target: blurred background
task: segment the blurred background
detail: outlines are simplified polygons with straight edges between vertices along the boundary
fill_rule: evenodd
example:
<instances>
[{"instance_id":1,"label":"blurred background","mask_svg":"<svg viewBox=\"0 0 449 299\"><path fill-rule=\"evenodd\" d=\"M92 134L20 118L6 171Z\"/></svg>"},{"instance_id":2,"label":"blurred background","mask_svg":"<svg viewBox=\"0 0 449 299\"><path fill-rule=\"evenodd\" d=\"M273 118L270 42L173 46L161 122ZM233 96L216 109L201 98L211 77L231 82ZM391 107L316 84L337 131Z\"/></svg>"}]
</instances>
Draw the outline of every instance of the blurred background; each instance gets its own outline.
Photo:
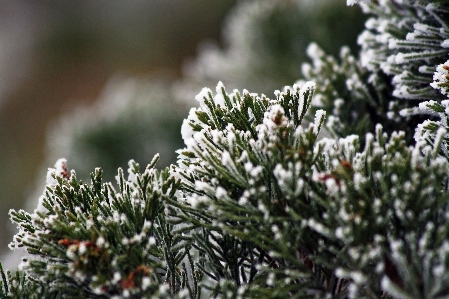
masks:
<instances>
[{"instance_id":1,"label":"blurred background","mask_svg":"<svg viewBox=\"0 0 449 299\"><path fill-rule=\"evenodd\" d=\"M292 84L301 77L301 62L306 61L305 50L310 41L316 41L328 54L337 55L342 45L349 45L353 53L357 53L356 37L363 27L364 18L358 7L346 7L344 0L276 0L266 1L142 0L120 1L83 0L77 1L16 0L12 1L0 1L0 259L6 268L13 268L18 261L7 248L15 229L9 221L8 210L22 208L32 212L44 189L47 169L60 157L68 158L68 168L76 170L78 178L89 182L89 173L99 166L103 168L106 180L113 180L118 167L126 168L129 160L134 159L144 167L156 153L161 153L160 168L176 162L175 150L183 147L180 131L182 120L196 103L194 97L204 86L214 90L218 81L223 81L229 93L235 88L273 95L273 91Z\"/></svg>"}]
</instances>

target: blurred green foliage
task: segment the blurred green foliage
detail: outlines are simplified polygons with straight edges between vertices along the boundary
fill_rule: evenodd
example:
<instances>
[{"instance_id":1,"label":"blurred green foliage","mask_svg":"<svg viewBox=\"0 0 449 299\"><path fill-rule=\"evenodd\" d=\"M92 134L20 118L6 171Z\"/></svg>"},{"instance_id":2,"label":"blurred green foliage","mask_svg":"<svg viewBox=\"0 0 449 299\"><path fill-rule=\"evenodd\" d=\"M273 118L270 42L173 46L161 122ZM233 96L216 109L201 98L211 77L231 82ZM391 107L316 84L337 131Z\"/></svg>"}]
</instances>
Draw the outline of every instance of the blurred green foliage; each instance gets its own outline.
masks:
<instances>
[{"instance_id":1,"label":"blurred green foliage","mask_svg":"<svg viewBox=\"0 0 449 299\"><path fill-rule=\"evenodd\" d=\"M147 165L156 153L160 153L161 157L157 168L165 168L176 161L176 155L175 150L183 146L180 131L183 117L187 114L187 107L182 103L175 103L170 92L170 81L159 77L132 78L117 76L110 81L96 103L89 107L80 107L63 115L52 126L48 134L47 166L52 164L59 157L65 157L68 161L70 168L77 169L78 177L88 181L90 172L96 167L102 167L105 179L113 181L118 167L126 168L131 157L142 165Z\"/></svg>"},{"instance_id":2,"label":"blurred green foliage","mask_svg":"<svg viewBox=\"0 0 449 299\"><path fill-rule=\"evenodd\" d=\"M361 12L359 7L347 7L344 1L324 1L296 0L288 1L274 0L272 1L243 1L238 3L230 13L226 20L223 33L225 47L221 47L212 43L203 44L196 59L186 66L185 75L181 82L179 94L184 94L185 99L192 98L192 94L199 91L204 85L214 89L217 82L221 81L230 89L247 89L252 92L264 93L270 95L275 90L292 84L301 77L301 63L308 61L306 49L310 42L314 41L328 53L337 56L341 46L346 44L355 54L357 47L356 42L358 32L363 30L365 17ZM190 94L184 91L191 88Z\"/></svg>"}]
</instances>

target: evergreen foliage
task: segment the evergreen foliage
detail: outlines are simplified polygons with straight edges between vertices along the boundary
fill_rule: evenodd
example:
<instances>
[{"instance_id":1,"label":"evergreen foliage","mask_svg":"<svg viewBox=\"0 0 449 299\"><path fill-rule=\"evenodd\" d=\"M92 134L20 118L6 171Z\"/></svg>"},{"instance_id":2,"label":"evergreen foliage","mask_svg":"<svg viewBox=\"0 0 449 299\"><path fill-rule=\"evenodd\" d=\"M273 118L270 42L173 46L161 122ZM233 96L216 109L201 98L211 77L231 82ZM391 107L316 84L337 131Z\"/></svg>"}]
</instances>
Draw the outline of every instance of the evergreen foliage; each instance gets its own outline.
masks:
<instances>
[{"instance_id":1,"label":"evergreen foliage","mask_svg":"<svg viewBox=\"0 0 449 299\"><path fill-rule=\"evenodd\" d=\"M382 0L377 3L361 3L362 7L366 13L375 14L366 23L366 30L360 35L358 43L362 46L361 57L362 64L372 71L380 70L388 75L392 75L394 88L393 95L399 98L411 100L438 99L443 99L429 84L432 80L432 76L437 65L444 63L447 59L447 53L449 46L449 10L447 1L397 1Z\"/></svg>"},{"instance_id":2,"label":"evergreen foliage","mask_svg":"<svg viewBox=\"0 0 449 299\"><path fill-rule=\"evenodd\" d=\"M20 227L10 247L27 249L28 254L15 275L1 269L0 298L381 298L447 298L449 294L449 176L447 75L447 18L449 1L381 1L361 4L364 11L375 14L359 40L362 46L359 59L343 47L338 61L312 44L307 51L313 62L302 66L303 78L294 85L275 92L273 98L245 91L228 93L221 82L214 93L205 87L196 97L200 107L191 109L180 130L186 147L177 151L179 163L159 172L154 169L157 155L142 173L137 163L130 160L127 179L119 168L116 185L102 181L100 168L93 173L89 185L78 180L74 171L69 172L65 160L60 160L48 173L46 189L35 212L10 211L11 219ZM408 137L415 132L414 142Z\"/></svg>"},{"instance_id":3,"label":"evergreen foliage","mask_svg":"<svg viewBox=\"0 0 449 299\"><path fill-rule=\"evenodd\" d=\"M186 241L176 237L173 232L174 225L167 222L163 201L174 197L178 183L166 170L161 173L153 169L158 157L156 156L143 173L139 173L139 165L130 160L127 181L120 168L117 177L118 190L110 183L102 183L101 168L94 171L90 185L76 179L75 172L69 173L64 160L58 161L55 169L50 169L46 190L37 209L32 215L22 210L11 212L11 218L19 225L20 231L14 238L13 248L26 247L30 254L41 258L31 258L23 261L21 266L31 276L50 283L49 288L61 294L65 298L103 298L116 297L149 298L159 293L160 297L172 297L173 293L187 284L186 266L180 262L189 254L189 245L185 246ZM198 292L198 288L191 291Z\"/></svg>"},{"instance_id":4,"label":"evergreen foliage","mask_svg":"<svg viewBox=\"0 0 449 299\"><path fill-rule=\"evenodd\" d=\"M365 132L373 131L375 124L381 120L385 123L386 118L385 116L387 99L385 98L384 93L387 88L384 83L378 82L375 89L367 79L368 73L361 65L359 61L351 54L349 48L342 47L338 60L331 56L326 54L317 44L313 43L308 46L307 52L312 62L302 64L302 72L304 79L319 82L320 78L325 78L317 87L317 92L311 105L315 109L323 109L329 112L328 121L326 125L329 133L334 137L355 134L359 136L363 136Z\"/></svg>"}]
</instances>

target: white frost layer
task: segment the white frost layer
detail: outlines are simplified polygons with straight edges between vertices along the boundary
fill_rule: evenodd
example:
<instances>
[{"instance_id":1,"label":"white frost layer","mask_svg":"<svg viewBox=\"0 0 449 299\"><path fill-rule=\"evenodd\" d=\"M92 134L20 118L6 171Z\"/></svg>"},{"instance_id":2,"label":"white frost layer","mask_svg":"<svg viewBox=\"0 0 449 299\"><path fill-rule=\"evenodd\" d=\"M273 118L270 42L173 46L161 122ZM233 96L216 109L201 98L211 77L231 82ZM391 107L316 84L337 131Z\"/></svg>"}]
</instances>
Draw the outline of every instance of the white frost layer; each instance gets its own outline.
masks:
<instances>
[{"instance_id":1,"label":"white frost layer","mask_svg":"<svg viewBox=\"0 0 449 299\"><path fill-rule=\"evenodd\" d=\"M209 93L210 95L211 91L210 89L205 87L206 88L203 88L201 92L197 95L196 94L195 100L199 102L201 106L204 105L204 100L208 98L209 98Z\"/></svg>"},{"instance_id":2,"label":"white frost layer","mask_svg":"<svg viewBox=\"0 0 449 299\"><path fill-rule=\"evenodd\" d=\"M367 2L367 0L347 0L347 6L352 6L352 5L364 2Z\"/></svg>"},{"instance_id":3,"label":"white frost layer","mask_svg":"<svg viewBox=\"0 0 449 299\"><path fill-rule=\"evenodd\" d=\"M440 92L444 95L448 94L449 96L449 60L442 64L438 65L434 74L433 77L434 82L430 84L433 88L438 89L440 89Z\"/></svg>"},{"instance_id":4,"label":"white frost layer","mask_svg":"<svg viewBox=\"0 0 449 299\"><path fill-rule=\"evenodd\" d=\"M224 88L225 88L223 83L221 81L217 83L216 90L216 94L214 97L214 102L219 105L223 107L225 106L225 102L223 94L222 95Z\"/></svg>"},{"instance_id":5,"label":"white frost layer","mask_svg":"<svg viewBox=\"0 0 449 299\"><path fill-rule=\"evenodd\" d=\"M57 176L65 176L63 175L67 173L67 161L64 157L56 161L54 168L49 168L47 173L47 177L46 181L47 185L52 186L57 185L58 181L54 178Z\"/></svg>"},{"instance_id":6,"label":"white frost layer","mask_svg":"<svg viewBox=\"0 0 449 299\"><path fill-rule=\"evenodd\" d=\"M193 136L195 132L193 130L190 124L190 122L199 122L196 113L198 110L196 108L192 108L189 112L188 118L184 120L182 125L181 128L181 135L184 142L189 149L192 145L193 147L194 141Z\"/></svg>"}]
</instances>

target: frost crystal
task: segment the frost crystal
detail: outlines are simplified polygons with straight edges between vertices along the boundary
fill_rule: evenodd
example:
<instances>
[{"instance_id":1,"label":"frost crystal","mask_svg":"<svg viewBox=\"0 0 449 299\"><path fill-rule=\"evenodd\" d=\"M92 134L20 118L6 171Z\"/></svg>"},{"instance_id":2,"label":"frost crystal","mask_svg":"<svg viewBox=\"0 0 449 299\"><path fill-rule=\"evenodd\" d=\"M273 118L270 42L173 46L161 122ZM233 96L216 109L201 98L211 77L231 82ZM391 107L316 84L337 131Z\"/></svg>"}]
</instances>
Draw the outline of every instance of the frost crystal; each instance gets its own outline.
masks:
<instances>
[{"instance_id":1,"label":"frost crystal","mask_svg":"<svg viewBox=\"0 0 449 299\"><path fill-rule=\"evenodd\" d=\"M50 186L54 186L58 184L56 177L61 177L67 179L70 177L70 174L67 167L67 159L63 158L56 161L54 168L49 168L47 174L47 185Z\"/></svg>"},{"instance_id":2,"label":"frost crystal","mask_svg":"<svg viewBox=\"0 0 449 299\"><path fill-rule=\"evenodd\" d=\"M350 6L355 5L353 4L358 4L362 2L367 2L371 0L347 0L347 5Z\"/></svg>"},{"instance_id":3,"label":"frost crystal","mask_svg":"<svg viewBox=\"0 0 449 299\"><path fill-rule=\"evenodd\" d=\"M449 98L449 60L442 64L438 65L434 74L433 78L434 82L430 84L433 88L437 89L441 90L440 91L443 95L447 95Z\"/></svg>"}]
</instances>

